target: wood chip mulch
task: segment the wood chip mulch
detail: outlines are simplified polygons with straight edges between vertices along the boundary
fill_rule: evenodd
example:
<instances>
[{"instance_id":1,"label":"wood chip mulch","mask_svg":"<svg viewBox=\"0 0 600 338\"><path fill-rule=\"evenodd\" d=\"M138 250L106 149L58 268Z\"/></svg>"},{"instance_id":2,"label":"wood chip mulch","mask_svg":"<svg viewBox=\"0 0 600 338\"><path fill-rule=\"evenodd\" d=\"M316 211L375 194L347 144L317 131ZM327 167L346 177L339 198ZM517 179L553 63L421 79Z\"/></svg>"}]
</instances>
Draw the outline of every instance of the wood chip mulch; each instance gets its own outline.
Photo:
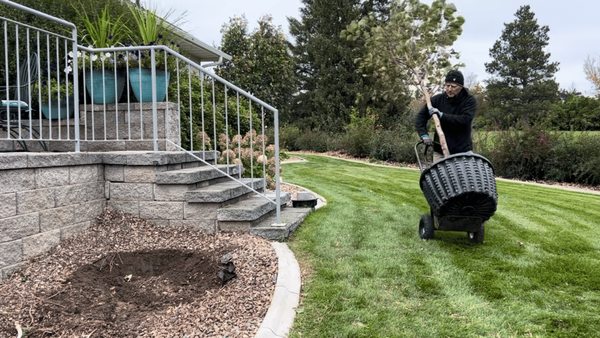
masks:
<instances>
[{"instance_id":1,"label":"wood chip mulch","mask_svg":"<svg viewBox=\"0 0 600 338\"><path fill-rule=\"evenodd\" d=\"M269 241L256 235L225 233L209 235L191 228L179 227L157 227L147 221L107 208L89 229L62 242L45 254L33 258L21 269L0 283L0 337L17 337L19 327L25 337L252 337L258 329L270 305L275 286L278 268L276 255ZM218 275L223 268L221 258L230 252L237 276L224 284Z\"/></svg>"}]
</instances>

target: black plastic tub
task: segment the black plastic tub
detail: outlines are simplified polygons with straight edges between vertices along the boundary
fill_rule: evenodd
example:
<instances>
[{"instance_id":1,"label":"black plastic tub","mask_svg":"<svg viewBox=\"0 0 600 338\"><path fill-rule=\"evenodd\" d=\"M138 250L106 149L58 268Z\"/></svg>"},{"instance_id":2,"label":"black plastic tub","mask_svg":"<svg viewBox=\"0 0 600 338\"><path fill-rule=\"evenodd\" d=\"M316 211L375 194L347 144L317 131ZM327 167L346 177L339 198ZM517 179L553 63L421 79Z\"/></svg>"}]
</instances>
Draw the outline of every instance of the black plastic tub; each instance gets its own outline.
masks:
<instances>
[{"instance_id":1,"label":"black plastic tub","mask_svg":"<svg viewBox=\"0 0 600 338\"><path fill-rule=\"evenodd\" d=\"M435 216L440 217L473 217L480 218L485 222L494 214L497 208L497 193L493 167L486 157L470 152L451 155L433 164L422 172L420 180L420 187Z\"/></svg>"}]
</instances>

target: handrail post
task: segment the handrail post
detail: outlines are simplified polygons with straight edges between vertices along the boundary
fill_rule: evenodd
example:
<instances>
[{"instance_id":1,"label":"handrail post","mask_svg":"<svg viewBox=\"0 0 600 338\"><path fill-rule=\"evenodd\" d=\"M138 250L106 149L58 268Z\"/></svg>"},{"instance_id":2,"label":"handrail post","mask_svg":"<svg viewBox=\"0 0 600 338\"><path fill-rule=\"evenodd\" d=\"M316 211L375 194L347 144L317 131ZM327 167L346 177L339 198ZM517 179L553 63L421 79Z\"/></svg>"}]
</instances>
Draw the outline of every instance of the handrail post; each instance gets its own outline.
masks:
<instances>
[{"instance_id":1,"label":"handrail post","mask_svg":"<svg viewBox=\"0 0 600 338\"><path fill-rule=\"evenodd\" d=\"M154 152L158 152L158 131L157 110L157 95L156 91L157 87L156 80L156 69L155 50L154 46L151 50L151 67L152 89L152 103L153 125L153 146ZM140 106L142 103L140 101Z\"/></svg>"},{"instance_id":2,"label":"handrail post","mask_svg":"<svg viewBox=\"0 0 600 338\"><path fill-rule=\"evenodd\" d=\"M72 64L73 72L74 100L74 130L76 143L75 144L75 152L80 152L80 129L79 120L79 96L78 73L78 58L77 35L77 29L73 27L72 32L73 43L72 41L73 49L73 66Z\"/></svg>"},{"instance_id":3,"label":"handrail post","mask_svg":"<svg viewBox=\"0 0 600 338\"><path fill-rule=\"evenodd\" d=\"M280 172L279 153L279 129L278 114L278 110L274 110L274 134L275 156L275 172L276 194L276 219L277 225L281 225L281 213L280 192L280 175L279 170Z\"/></svg>"}]
</instances>

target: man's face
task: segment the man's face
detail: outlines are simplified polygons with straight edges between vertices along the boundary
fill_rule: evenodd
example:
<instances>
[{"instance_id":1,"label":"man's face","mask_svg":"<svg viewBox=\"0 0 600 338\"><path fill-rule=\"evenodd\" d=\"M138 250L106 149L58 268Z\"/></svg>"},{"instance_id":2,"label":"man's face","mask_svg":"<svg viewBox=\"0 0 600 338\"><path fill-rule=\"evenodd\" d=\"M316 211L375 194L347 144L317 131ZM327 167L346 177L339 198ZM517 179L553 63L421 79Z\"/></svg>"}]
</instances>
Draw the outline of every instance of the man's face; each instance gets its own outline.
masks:
<instances>
[{"instance_id":1,"label":"man's face","mask_svg":"<svg viewBox=\"0 0 600 338\"><path fill-rule=\"evenodd\" d=\"M445 91L448 96L449 97L453 97L457 95L461 91L462 87L462 86L456 83L451 82L447 82L446 84L445 82Z\"/></svg>"}]
</instances>

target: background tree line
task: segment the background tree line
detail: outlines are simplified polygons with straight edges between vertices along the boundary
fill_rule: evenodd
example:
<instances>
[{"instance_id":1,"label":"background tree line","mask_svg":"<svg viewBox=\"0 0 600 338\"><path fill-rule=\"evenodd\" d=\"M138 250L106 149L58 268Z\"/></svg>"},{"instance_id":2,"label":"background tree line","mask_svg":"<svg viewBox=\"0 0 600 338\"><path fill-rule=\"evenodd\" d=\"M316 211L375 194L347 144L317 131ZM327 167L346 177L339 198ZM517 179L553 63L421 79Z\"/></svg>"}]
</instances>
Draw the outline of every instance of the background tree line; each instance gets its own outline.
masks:
<instances>
[{"instance_id":1,"label":"background tree line","mask_svg":"<svg viewBox=\"0 0 600 338\"><path fill-rule=\"evenodd\" d=\"M426 56L442 49L455 60L461 55L451 47L461 33L463 20L446 1L438 0L428 5L415 0L396 1L392 0L304 0L299 18L288 18L293 42L283 41L278 46L286 46L288 55L283 55L281 49L274 50L275 65L285 65L292 76L281 79L278 86L285 84L287 97L278 100L283 124L280 139L284 148L291 150L341 150L350 154L386 161L415 162L412 146L418 140L413 129L414 114L423 104L422 99L409 80L411 76L399 64L417 44ZM585 60L583 72L598 90L595 97L585 96L573 89L561 90L554 78L560 63L550 61L548 27L539 25L530 6L522 6L516 11L514 20L506 24L498 39L490 48L491 61L485 65L490 78L478 83L474 74L465 74L467 85L480 104L474 125L476 150L494 160L499 175L511 177L573 181L594 184L600 183L599 165L590 163L600 155L593 152L600 147L600 138L595 134L565 134L560 131L600 131L600 66L593 56ZM239 85L255 93L263 93L274 82L253 80L251 76L237 76L236 72L255 74L283 73L280 68L269 68L268 63L252 64L253 60L271 57L267 55L258 56L258 51L251 46L259 41L261 28L252 33L247 32L247 22L241 25L236 24L237 17L224 26L221 48L234 56L234 60L220 69L224 77L239 80ZM435 70L441 72L460 65L438 62ZM431 39L417 39L417 30L427 31ZM237 42L235 36L246 36L246 43ZM259 20L259 27L272 24L267 20ZM277 39L286 39L279 28ZM572 154L588 160L574 160Z\"/></svg>"}]
</instances>

